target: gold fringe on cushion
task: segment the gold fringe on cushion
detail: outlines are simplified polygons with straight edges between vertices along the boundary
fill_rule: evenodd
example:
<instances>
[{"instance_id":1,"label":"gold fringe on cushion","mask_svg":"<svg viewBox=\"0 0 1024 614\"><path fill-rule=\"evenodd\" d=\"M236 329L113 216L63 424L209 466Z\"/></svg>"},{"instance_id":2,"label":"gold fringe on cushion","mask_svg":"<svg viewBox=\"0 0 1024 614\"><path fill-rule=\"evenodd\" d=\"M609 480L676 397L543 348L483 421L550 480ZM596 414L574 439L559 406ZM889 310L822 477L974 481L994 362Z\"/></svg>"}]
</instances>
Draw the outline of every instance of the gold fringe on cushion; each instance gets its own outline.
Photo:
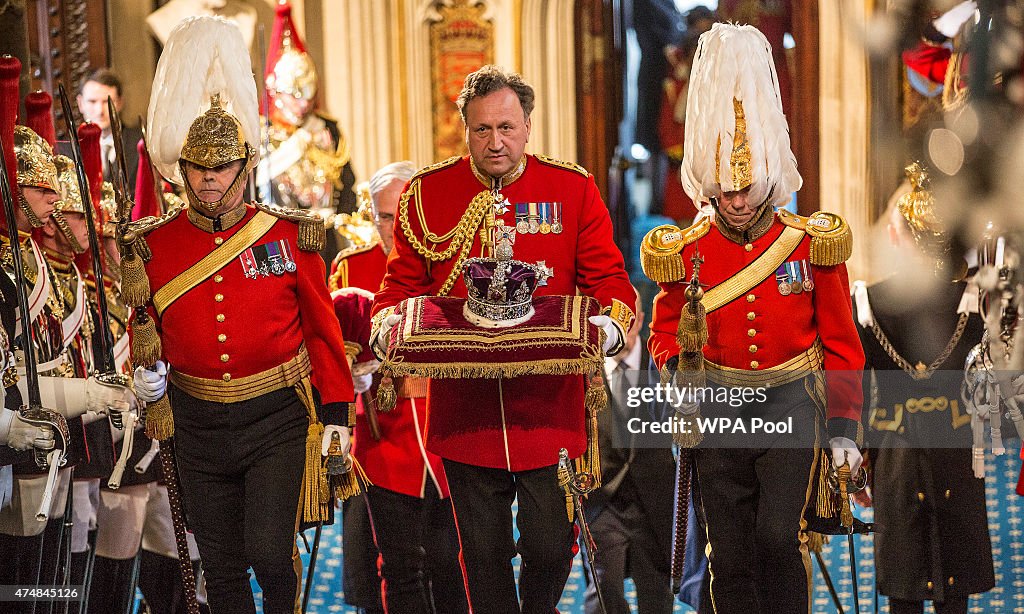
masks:
<instances>
[{"instance_id":1,"label":"gold fringe on cushion","mask_svg":"<svg viewBox=\"0 0 1024 614\"><path fill-rule=\"evenodd\" d=\"M156 331L155 320L147 315L140 313L132 323L131 352L133 363L138 365L149 366L154 364L162 357L162 347L161 340Z\"/></svg>"},{"instance_id":2,"label":"gold fringe on cushion","mask_svg":"<svg viewBox=\"0 0 1024 614\"><path fill-rule=\"evenodd\" d=\"M174 422L171 407L168 396L166 394L156 401L151 403L147 403L145 424L146 430L146 434L149 438L161 441L168 439L174 435Z\"/></svg>"},{"instance_id":3,"label":"gold fringe on cushion","mask_svg":"<svg viewBox=\"0 0 1024 614\"><path fill-rule=\"evenodd\" d=\"M457 378L480 378L487 379L512 378L530 375L577 375L589 373L602 364L603 358L596 352L594 355L571 359L558 359L516 362L488 363L420 363L409 361L385 363L390 375L395 377L404 376L412 376L438 379ZM601 346L597 346L599 352Z\"/></svg>"},{"instance_id":4,"label":"gold fringe on cushion","mask_svg":"<svg viewBox=\"0 0 1024 614\"><path fill-rule=\"evenodd\" d=\"M120 262L121 270L121 298L128 306L137 307L145 305L151 298L150 284L145 269L143 259L131 249Z\"/></svg>"}]
</instances>

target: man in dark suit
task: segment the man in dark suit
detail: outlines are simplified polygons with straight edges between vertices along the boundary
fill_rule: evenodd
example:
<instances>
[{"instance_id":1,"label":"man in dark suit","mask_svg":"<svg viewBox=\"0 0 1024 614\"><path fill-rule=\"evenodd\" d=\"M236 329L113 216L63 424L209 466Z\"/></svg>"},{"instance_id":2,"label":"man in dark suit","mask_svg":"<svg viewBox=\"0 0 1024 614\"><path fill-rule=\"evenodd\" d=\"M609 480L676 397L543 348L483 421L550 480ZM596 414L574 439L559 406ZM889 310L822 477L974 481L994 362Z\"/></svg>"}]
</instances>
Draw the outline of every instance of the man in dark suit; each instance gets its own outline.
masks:
<instances>
[{"instance_id":1,"label":"man in dark suit","mask_svg":"<svg viewBox=\"0 0 1024 614\"><path fill-rule=\"evenodd\" d=\"M595 569L608 614L628 614L630 610L625 599L624 580L628 577L633 579L637 591L638 611L655 614L673 612L673 596L670 585L670 568L675 464L671 448L671 435L666 435L661 442L649 434L631 434L627 428L632 417L647 422L658 420L647 403L635 408L629 408L630 388L650 387L658 382L657 370L652 370L646 343L638 336L645 320L638 300L636 321L626 337L626 349L617 356L604 359L609 401L608 409L599 413L599 432L603 486L584 500L584 508L596 546ZM585 597L586 614L601 612L593 579L589 577Z\"/></svg>"},{"instance_id":2,"label":"man in dark suit","mask_svg":"<svg viewBox=\"0 0 1024 614\"><path fill-rule=\"evenodd\" d=\"M100 144L103 167L103 178L107 181L113 181L112 169L116 168L115 153L107 103L108 96L112 99L115 107L119 112L123 108L122 88L121 81L114 72L106 68L100 68L91 73L82 83L77 99L79 109L84 119L98 125L102 131ZM137 145L142 136L141 127L122 126L123 149L125 158L129 194L134 194L138 159Z\"/></svg>"}]
</instances>

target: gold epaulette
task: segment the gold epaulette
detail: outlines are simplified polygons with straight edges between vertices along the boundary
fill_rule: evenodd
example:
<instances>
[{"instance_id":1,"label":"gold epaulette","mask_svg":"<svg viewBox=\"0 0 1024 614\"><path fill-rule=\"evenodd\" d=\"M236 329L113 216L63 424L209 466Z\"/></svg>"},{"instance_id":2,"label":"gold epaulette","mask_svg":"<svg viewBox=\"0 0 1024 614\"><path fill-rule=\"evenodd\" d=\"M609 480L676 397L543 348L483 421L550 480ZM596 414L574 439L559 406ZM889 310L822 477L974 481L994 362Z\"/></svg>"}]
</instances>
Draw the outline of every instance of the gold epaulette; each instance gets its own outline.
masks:
<instances>
[{"instance_id":1,"label":"gold epaulette","mask_svg":"<svg viewBox=\"0 0 1024 614\"><path fill-rule=\"evenodd\" d=\"M649 231L641 243L640 254L641 265L645 274L653 281L660 283L668 283L684 279L686 274L685 264L681 256L682 249L688 244L692 243L707 234L711 226L710 218L704 217L686 229L681 229L673 225L661 225Z\"/></svg>"},{"instance_id":2,"label":"gold epaulette","mask_svg":"<svg viewBox=\"0 0 1024 614\"><path fill-rule=\"evenodd\" d=\"M429 165L418 170L410 179L410 183L422 177L455 164L461 160L461 156L454 156L445 160Z\"/></svg>"},{"instance_id":3,"label":"gold epaulette","mask_svg":"<svg viewBox=\"0 0 1024 614\"><path fill-rule=\"evenodd\" d=\"M279 218L299 224L298 243L299 250L318 252L324 249L326 241L326 228L324 218L314 213L299 209L288 208L256 202L255 205L259 210Z\"/></svg>"},{"instance_id":4,"label":"gold epaulette","mask_svg":"<svg viewBox=\"0 0 1024 614\"><path fill-rule=\"evenodd\" d=\"M138 236L143 236L164 225L175 219L179 214L188 207L182 202L181 204L171 204L167 212L159 216L147 216L129 223L127 233L133 233Z\"/></svg>"},{"instance_id":5,"label":"gold epaulette","mask_svg":"<svg viewBox=\"0 0 1024 614\"><path fill-rule=\"evenodd\" d=\"M809 258L811 263L818 266L835 266L848 260L852 253L853 241L851 228L844 218L834 213L819 211L814 213L809 217L799 216L780 209L777 213L780 221L785 225L805 231L811 237L810 254Z\"/></svg>"},{"instance_id":6,"label":"gold epaulette","mask_svg":"<svg viewBox=\"0 0 1024 614\"><path fill-rule=\"evenodd\" d=\"M579 173L585 177L589 177L589 173L585 168L578 164L559 160L540 154L534 154L534 156L539 162L551 166L559 167Z\"/></svg>"}]
</instances>

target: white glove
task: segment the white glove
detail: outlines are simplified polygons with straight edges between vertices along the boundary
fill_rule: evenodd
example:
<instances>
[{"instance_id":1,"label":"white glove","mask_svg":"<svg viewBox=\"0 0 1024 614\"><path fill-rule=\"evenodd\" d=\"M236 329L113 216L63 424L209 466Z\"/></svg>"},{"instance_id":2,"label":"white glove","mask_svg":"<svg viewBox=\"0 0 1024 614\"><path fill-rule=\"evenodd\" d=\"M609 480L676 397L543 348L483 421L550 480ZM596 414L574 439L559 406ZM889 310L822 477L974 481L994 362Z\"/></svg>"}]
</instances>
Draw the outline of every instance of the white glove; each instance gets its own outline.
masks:
<instances>
[{"instance_id":1,"label":"white glove","mask_svg":"<svg viewBox=\"0 0 1024 614\"><path fill-rule=\"evenodd\" d=\"M155 370L151 370L141 366L136 368L134 376L134 382L136 393L139 399L145 402L153 402L158 400L164 396L167 384L167 369L166 364L162 361L157 361L154 366Z\"/></svg>"},{"instance_id":2,"label":"white glove","mask_svg":"<svg viewBox=\"0 0 1024 614\"><path fill-rule=\"evenodd\" d=\"M606 335L605 341L602 349L605 354L609 356L617 354L624 346L624 336L622 331L618 324L613 321L609 316L602 315L588 317L590 323L602 329Z\"/></svg>"},{"instance_id":3,"label":"white glove","mask_svg":"<svg viewBox=\"0 0 1024 614\"><path fill-rule=\"evenodd\" d=\"M332 433L338 433L343 452L343 455L348 455L351 449L351 432L349 427L334 425L325 425L322 441L322 456L327 456L332 440Z\"/></svg>"},{"instance_id":4,"label":"white glove","mask_svg":"<svg viewBox=\"0 0 1024 614\"><path fill-rule=\"evenodd\" d=\"M23 451L33 448L44 450L54 449L54 436L51 428L37 426L23 421L18 413L2 408L2 412L12 414L9 425L5 432L0 434L0 440L13 449ZM0 417L0 423L4 422Z\"/></svg>"},{"instance_id":5,"label":"white glove","mask_svg":"<svg viewBox=\"0 0 1024 614\"><path fill-rule=\"evenodd\" d=\"M829 440L829 445L831 450L833 465L837 468L848 462L850 466L851 475L856 475L860 468L863 461L863 457L854 441L844 437L834 437Z\"/></svg>"},{"instance_id":6,"label":"white glove","mask_svg":"<svg viewBox=\"0 0 1024 614\"><path fill-rule=\"evenodd\" d=\"M365 373L367 374L357 375L353 374L353 384L355 393L363 393L370 389L373 379L373 373Z\"/></svg>"},{"instance_id":7,"label":"white glove","mask_svg":"<svg viewBox=\"0 0 1024 614\"><path fill-rule=\"evenodd\" d=\"M372 350L375 356L382 361L386 358L390 336L389 331L402 320L402 315L393 313L385 318L382 322L377 334L372 342Z\"/></svg>"},{"instance_id":8,"label":"white glove","mask_svg":"<svg viewBox=\"0 0 1024 614\"><path fill-rule=\"evenodd\" d=\"M132 390L125 386L103 382L94 377L89 377L86 383L87 404L90 412L94 412L101 415L118 414L134 410L137 411L138 405L138 400Z\"/></svg>"}]
</instances>

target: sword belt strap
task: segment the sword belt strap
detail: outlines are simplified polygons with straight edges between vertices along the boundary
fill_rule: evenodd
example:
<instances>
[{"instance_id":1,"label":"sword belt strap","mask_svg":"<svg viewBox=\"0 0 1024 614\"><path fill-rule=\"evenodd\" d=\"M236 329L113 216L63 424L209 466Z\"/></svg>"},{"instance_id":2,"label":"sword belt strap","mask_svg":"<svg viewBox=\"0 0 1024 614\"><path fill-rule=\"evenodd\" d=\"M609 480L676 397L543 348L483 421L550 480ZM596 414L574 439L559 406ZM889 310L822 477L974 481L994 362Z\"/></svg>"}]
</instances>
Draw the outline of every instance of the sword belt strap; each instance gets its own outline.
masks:
<instances>
[{"instance_id":1,"label":"sword belt strap","mask_svg":"<svg viewBox=\"0 0 1024 614\"><path fill-rule=\"evenodd\" d=\"M195 398L218 403L234 403L252 399L286 387L292 387L312 372L311 362L307 351L303 345L295 358L275 367L252 375L229 380L204 378L188 375L176 370L171 371L171 380L174 385L184 392Z\"/></svg>"},{"instance_id":2,"label":"sword belt strap","mask_svg":"<svg viewBox=\"0 0 1024 614\"><path fill-rule=\"evenodd\" d=\"M743 387L759 387L770 388L776 387L799 380L816 371L820 370L823 364L824 352L820 339L816 339L814 343L810 348L781 364L774 367L755 370L738 369L719 365L705 359L706 378L714 383L722 386Z\"/></svg>"}]
</instances>

